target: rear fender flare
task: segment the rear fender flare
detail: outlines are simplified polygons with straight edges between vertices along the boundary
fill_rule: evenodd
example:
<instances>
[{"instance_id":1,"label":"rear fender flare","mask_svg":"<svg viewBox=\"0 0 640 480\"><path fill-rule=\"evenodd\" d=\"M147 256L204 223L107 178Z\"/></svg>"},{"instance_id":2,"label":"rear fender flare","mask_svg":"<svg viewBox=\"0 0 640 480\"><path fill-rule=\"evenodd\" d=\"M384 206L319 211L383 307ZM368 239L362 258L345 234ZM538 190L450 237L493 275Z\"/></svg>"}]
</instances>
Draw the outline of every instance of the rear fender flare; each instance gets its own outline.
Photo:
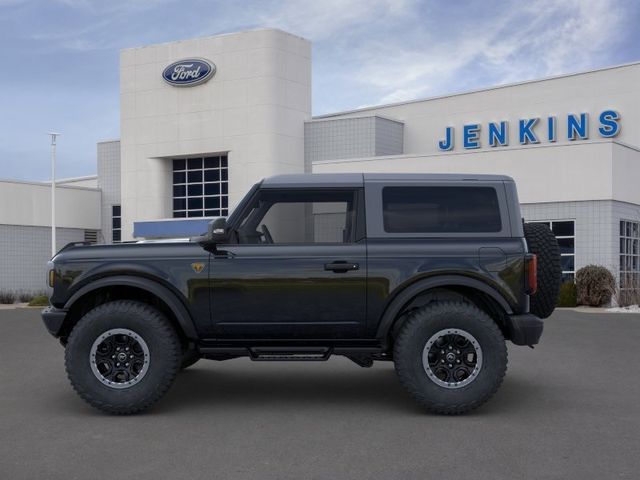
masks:
<instances>
[{"instance_id":1,"label":"rear fender flare","mask_svg":"<svg viewBox=\"0 0 640 480\"><path fill-rule=\"evenodd\" d=\"M385 341L396 319L404 306L421 293L440 287L466 287L475 289L486 294L496 301L507 314L512 314L513 312L510 306L498 290L487 284L479 280L468 277L456 275L441 275L443 276L432 277L420 280L406 287L398 293L394 297L385 309L378 326L376 337Z\"/></svg>"}]
</instances>

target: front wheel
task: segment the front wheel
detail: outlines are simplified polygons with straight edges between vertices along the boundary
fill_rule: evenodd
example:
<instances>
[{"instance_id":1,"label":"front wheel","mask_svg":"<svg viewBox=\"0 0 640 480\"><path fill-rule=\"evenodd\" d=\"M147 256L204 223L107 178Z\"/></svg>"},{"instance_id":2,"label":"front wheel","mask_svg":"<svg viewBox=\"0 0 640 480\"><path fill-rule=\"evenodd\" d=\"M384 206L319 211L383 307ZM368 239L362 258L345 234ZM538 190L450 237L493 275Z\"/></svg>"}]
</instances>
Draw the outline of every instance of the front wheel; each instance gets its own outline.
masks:
<instances>
[{"instance_id":1,"label":"front wheel","mask_svg":"<svg viewBox=\"0 0 640 480\"><path fill-rule=\"evenodd\" d=\"M496 392L503 380L507 366L507 351L503 335L493 319L473 305L462 302L443 302L429 305L416 310L409 317L401 328L394 345L394 358L396 371L402 384L421 405L431 412L442 414L461 414L473 410L484 403Z\"/></svg>"},{"instance_id":2,"label":"front wheel","mask_svg":"<svg viewBox=\"0 0 640 480\"><path fill-rule=\"evenodd\" d=\"M105 303L95 308L82 317L74 327L69 337L65 353L65 363L68 376L73 387L82 399L97 409L114 414L133 414L147 409L162 397L172 384L180 367L182 356L180 341L172 325L163 314L151 306L140 302L124 300Z\"/></svg>"}]
</instances>

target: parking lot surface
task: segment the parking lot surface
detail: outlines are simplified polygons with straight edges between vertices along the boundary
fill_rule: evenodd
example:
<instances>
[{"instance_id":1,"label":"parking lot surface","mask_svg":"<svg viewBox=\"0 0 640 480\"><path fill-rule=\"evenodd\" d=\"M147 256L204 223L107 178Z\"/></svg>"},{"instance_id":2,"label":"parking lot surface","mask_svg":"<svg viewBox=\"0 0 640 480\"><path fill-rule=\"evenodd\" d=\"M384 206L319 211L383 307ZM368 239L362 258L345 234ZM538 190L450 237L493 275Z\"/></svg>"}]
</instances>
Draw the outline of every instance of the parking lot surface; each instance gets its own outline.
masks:
<instances>
[{"instance_id":1,"label":"parking lot surface","mask_svg":"<svg viewBox=\"0 0 640 480\"><path fill-rule=\"evenodd\" d=\"M0 478L5 479L299 479L541 479L640 479L640 349L640 314L588 314L565 310L556 312L547 322L541 345L534 350L509 345L509 369L503 386L487 405L467 416L443 417L423 413L398 383L391 363L379 363L366 370L340 357L317 363L251 363L247 358L223 362L202 361L181 374L167 396L148 413L130 417L109 416L93 410L76 396L65 377L62 347L46 333L36 309L0 310Z\"/></svg>"}]
</instances>

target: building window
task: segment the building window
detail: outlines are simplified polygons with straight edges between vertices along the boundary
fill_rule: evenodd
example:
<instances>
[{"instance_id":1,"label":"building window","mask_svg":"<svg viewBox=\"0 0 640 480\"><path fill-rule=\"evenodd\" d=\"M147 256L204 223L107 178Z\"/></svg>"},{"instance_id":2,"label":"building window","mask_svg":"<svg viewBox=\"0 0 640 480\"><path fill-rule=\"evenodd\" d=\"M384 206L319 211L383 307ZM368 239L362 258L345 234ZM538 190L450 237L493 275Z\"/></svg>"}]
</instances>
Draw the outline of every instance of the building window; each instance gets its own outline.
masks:
<instances>
[{"instance_id":1,"label":"building window","mask_svg":"<svg viewBox=\"0 0 640 480\"><path fill-rule=\"evenodd\" d=\"M640 283L640 222L621 220L620 223L620 285L621 289L637 288Z\"/></svg>"},{"instance_id":2,"label":"building window","mask_svg":"<svg viewBox=\"0 0 640 480\"><path fill-rule=\"evenodd\" d=\"M194 217L219 217L228 215L228 164L227 155L181 159L173 159L173 218Z\"/></svg>"},{"instance_id":3,"label":"building window","mask_svg":"<svg viewBox=\"0 0 640 480\"><path fill-rule=\"evenodd\" d=\"M117 243L121 242L121 205L112 205L112 242Z\"/></svg>"},{"instance_id":4,"label":"building window","mask_svg":"<svg viewBox=\"0 0 640 480\"><path fill-rule=\"evenodd\" d=\"M575 277L575 221L571 220L565 221L535 221L529 223L543 223L550 227L557 239L560 248L562 273L562 282L574 281Z\"/></svg>"}]
</instances>

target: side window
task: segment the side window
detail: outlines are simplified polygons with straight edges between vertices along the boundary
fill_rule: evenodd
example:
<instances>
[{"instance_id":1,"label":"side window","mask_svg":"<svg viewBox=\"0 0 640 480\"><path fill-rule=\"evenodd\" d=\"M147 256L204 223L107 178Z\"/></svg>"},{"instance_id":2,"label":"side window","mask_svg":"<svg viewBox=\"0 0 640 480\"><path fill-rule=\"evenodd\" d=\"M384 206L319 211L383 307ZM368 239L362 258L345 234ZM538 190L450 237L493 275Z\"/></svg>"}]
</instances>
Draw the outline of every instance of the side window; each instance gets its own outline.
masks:
<instances>
[{"instance_id":1,"label":"side window","mask_svg":"<svg viewBox=\"0 0 640 480\"><path fill-rule=\"evenodd\" d=\"M318 190L298 191L291 190L273 191L265 190L259 193L258 197L241 223L238 232L239 244L307 244L330 243L351 243L355 220L355 191Z\"/></svg>"},{"instance_id":2,"label":"side window","mask_svg":"<svg viewBox=\"0 0 640 480\"><path fill-rule=\"evenodd\" d=\"M498 197L495 189L490 187L440 186L420 186L416 187L386 187L382 189L384 230L388 233L480 233L500 232L502 228Z\"/></svg>"}]
</instances>

